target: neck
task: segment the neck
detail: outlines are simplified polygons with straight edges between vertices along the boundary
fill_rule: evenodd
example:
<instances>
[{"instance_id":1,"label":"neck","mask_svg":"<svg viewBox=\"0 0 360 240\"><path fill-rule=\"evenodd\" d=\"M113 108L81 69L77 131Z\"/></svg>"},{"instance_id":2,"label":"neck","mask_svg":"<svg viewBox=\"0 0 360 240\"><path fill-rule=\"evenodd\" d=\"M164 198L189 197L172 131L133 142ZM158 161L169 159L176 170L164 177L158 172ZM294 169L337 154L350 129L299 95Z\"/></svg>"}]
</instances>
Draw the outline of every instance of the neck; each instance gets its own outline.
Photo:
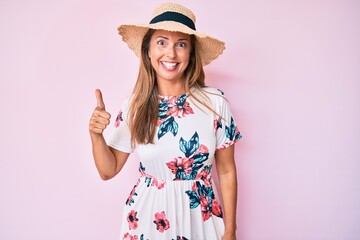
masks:
<instances>
[{"instance_id":1,"label":"neck","mask_svg":"<svg viewBox=\"0 0 360 240\"><path fill-rule=\"evenodd\" d=\"M158 81L157 86L159 95L166 96L177 96L185 93L185 90L184 81L172 82L168 82Z\"/></svg>"}]
</instances>

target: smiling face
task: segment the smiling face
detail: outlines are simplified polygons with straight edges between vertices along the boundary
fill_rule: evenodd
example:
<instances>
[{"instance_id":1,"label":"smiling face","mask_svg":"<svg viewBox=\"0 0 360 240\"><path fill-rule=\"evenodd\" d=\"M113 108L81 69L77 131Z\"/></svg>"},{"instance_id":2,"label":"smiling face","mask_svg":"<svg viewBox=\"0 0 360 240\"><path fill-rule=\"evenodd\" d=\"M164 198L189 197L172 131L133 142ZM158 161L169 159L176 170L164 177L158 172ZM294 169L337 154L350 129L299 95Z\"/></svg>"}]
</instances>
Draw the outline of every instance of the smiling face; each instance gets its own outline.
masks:
<instances>
[{"instance_id":1,"label":"smiling face","mask_svg":"<svg viewBox=\"0 0 360 240\"><path fill-rule=\"evenodd\" d=\"M150 45L148 55L151 61L151 64L155 71L157 77L157 81L171 81L175 83L178 83L182 81L184 76L184 73L189 63L191 48L191 44L190 35L178 32L174 32L161 30L156 30L152 36L150 41Z\"/></svg>"}]
</instances>

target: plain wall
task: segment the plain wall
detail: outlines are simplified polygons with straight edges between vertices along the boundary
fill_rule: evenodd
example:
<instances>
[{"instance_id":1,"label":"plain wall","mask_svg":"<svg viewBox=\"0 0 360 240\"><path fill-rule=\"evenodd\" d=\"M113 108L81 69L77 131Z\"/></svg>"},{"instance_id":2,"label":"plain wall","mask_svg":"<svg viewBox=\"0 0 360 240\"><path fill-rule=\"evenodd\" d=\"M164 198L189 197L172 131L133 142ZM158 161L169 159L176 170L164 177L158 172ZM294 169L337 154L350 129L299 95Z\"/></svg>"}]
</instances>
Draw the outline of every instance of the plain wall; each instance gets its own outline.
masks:
<instances>
[{"instance_id":1,"label":"plain wall","mask_svg":"<svg viewBox=\"0 0 360 240\"><path fill-rule=\"evenodd\" d=\"M221 57L205 68L208 84L222 89L229 100L243 137L236 147L239 187L237 225L237 235L239 240L360 240L360 2L356 0L291 0L214 1L178 1L192 9L197 17L197 29L226 41L226 50ZM121 40L116 28L122 23L144 23L150 20L152 10L163 1L68 0L58 1L32 0L0 0L0 7L0 222L0 240L34 239L39 240L110 240L119 238L121 212L127 197L138 176L136 156L132 156L121 173L107 183L100 180L93 162L88 127L89 120L96 103L94 89L101 88L108 111L116 115L123 99L130 94L137 75L139 61Z\"/></svg>"}]
</instances>

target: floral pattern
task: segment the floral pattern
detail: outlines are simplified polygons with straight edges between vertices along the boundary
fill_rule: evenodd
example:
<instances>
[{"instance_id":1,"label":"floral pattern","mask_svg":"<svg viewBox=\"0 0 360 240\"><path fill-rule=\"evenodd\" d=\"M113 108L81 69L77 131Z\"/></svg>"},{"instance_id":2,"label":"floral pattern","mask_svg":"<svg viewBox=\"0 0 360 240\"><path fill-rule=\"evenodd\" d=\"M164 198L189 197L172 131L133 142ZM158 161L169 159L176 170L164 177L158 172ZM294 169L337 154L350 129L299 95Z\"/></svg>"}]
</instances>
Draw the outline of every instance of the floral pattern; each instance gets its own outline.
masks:
<instances>
[{"instance_id":1,"label":"floral pattern","mask_svg":"<svg viewBox=\"0 0 360 240\"><path fill-rule=\"evenodd\" d=\"M122 110L121 109L117 116L114 124L115 128L117 128L121 125L120 124L123 120L122 114L123 114Z\"/></svg>"},{"instance_id":2,"label":"floral pattern","mask_svg":"<svg viewBox=\"0 0 360 240\"><path fill-rule=\"evenodd\" d=\"M239 140L242 137L236 125L235 125L233 117L231 117L231 123L229 127L228 126L224 127L227 129L225 130L227 138L231 141Z\"/></svg>"},{"instance_id":3,"label":"floral pattern","mask_svg":"<svg viewBox=\"0 0 360 240\"><path fill-rule=\"evenodd\" d=\"M139 239L137 235L135 235L133 236L128 233L125 233L122 239L123 240L138 240Z\"/></svg>"},{"instance_id":4,"label":"floral pattern","mask_svg":"<svg viewBox=\"0 0 360 240\"><path fill-rule=\"evenodd\" d=\"M212 181L211 173L215 150L226 148L231 145L242 137L230 112L226 101L221 92L214 89L208 89L210 94L208 96L217 112L222 114L214 118L214 114L206 114L207 110L192 103L185 94L177 97L159 97L159 107L156 136L159 141L154 141L154 149L152 144L144 145L139 144L135 150L140 158L139 171L141 175L128 196L124 210L120 239L131 240L165 239L178 240L201 239L221 239L224 232L223 212L219 202L215 197L215 190ZM120 111L114 124L116 135L114 146L126 149L126 140L130 139L128 126L123 122L127 112L127 105L123 105L124 112ZM181 207L174 208L173 203ZM184 217L182 223L177 220ZM191 223L191 227L186 225Z\"/></svg>"},{"instance_id":5,"label":"floral pattern","mask_svg":"<svg viewBox=\"0 0 360 240\"><path fill-rule=\"evenodd\" d=\"M177 135L179 127L177 122L176 122L175 118L182 118L190 114L194 114L193 110L190 106L190 104L187 100L187 96L188 95L184 94L178 97L177 96L167 97L161 96L159 100L160 100L159 107L158 120L157 124L159 127L157 137L159 139L165 135L166 133L171 132L175 136Z\"/></svg>"},{"instance_id":6,"label":"floral pattern","mask_svg":"<svg viewBox=\"0 0 360 240\"><path fill-rule=\"evenodd\" d=\"M144 240L144 234L141 234L140 239L139 239L137 235L135 235L133 236L128 233L125 233L122 240Z\"/></svg>"},{"instance_id":7,"label":"floral pattern","mask_svg":"<svg viewBox=\"0 0 360 240\"><path fill-rule=\"evenodd\" d=\"M192 209L197 208L200 204L203 220L204 221L208 220L210 218L211 214L213 214L218 217L222 217L222 213L221 208L218 202L215 198L214 191L213 193L213 189L211 186L207 186L204 184L200 184L202 183L198 181L193 184L192 189L187 191L186 192L190 199L190 208Z\"/></svg>"},{"instance_id":8,"label":"floral pattern","mask_svg":"<svg viewBox=\"0 0 360 240\"><path fill-rule=\"evenodd\" d=\"M166 181L161 179L157 179L150 175L145 172L145 168L141 162L140 163L139 170L141 174L141 175L145 177L145 182L147 187L152 186L154 186L158 188L158 189L162 189L165 186L166 182Z\"/></svg>"},{"instance_id":9,"label":"floral pattern","mask_svg":"<svg viewBox=\"0 0 360 240\"><path fill-rule=\"evenodd\" d=\"M176 240L190 240L188 238L184 237L177 236ZM176 239L171 239L174 240Z\"/></svg>"},{"instance_id":10,"label":"floral pattern","mask_svg":"<svg viewBox=\"0 0 360 240\"><path fill-rule=\"evenodd\" d=\"M136 193L136 189L138 186L140 182L140 179L139 179L136 184L131 191L127 199L125 204L129 206L131 206L132 203L134 203L134 196L135 196L139 195Z\"/></svg>"},{"instance_id":11,"label":"floral pattern","mask_svg":"<svg viewBox=\"0 0 360 240\"><path fill-rule=\"evenodd\" d=\"M238 128L235 124L233 117L231 117L230 124L229 126L225 126L225 130L226 138L229 140L222 145L218 148L217 148L218 150L228 148L226 147L230 146L242 138L242 136L240 133Z\"/></svg>"},{"instance_id":12,"label":"floral pattern","mask_svg":"<svg viewBox=\"0 0 360 240\"><path fill-rule=\"evenodd\" d=\"M136 215L137 215L137 212L133 210L131 210L128 214L127 221L129 225L129 230L136 229L138 226L138 220L139 220Z\"/></svg>"},{"instance_id":13,"label":"floral pattern","mask_svg":"<svg viewBox=\"0 0 360 240\"><path fill-rule=\"evenodd\" d=\"M214 127L215 131L220 128L222 128L222 124L221 117L218 117L218 118L214 120Z\"/></svg>"},{"instance_id":14,"label":"floral pattern","mask_svg":"<svg viewBox=\"0 0 360 240\"><path fill-rule=\"evenodd\" d=\"M182 137L180 138L179 145L180 150L184 153L185 157L179 157L175 158L171 161L166 163L167 166L175 176L174 180L193 180L197 179L199 169L204 166L203 162L207 160L209 155L209 151L207 147L199 143L199 137L196 131L189 141L184 140ZM198 176L201 177L201 175Z\"/></svg>"},{"instance_id":15,"label":"floral pattern","mask_svg":"<svg viewBox=\"0 0 360 240\"><path fill-rule=\"evenodd\" d=\"M170 223L168 219L167 219L164 211L160 212L162 213L155 213L155 220L153 221L156 225L156 229L160 232L162 233L166 230L170 228Z\"/></svg>"},{"instance_id":16,"label":"floral pattern","mask_svg":"<svg viewBox=\"0 0 360 240\"><path fill-rule=\"evenodd\" d=\"M203 180L205 185L206 186L210 187L211 185L211 171L212 165L208 165L204 166L205 167L201 169L201 170L197 175L195 179L199 180Z\"/></svg>"}]
</instances>

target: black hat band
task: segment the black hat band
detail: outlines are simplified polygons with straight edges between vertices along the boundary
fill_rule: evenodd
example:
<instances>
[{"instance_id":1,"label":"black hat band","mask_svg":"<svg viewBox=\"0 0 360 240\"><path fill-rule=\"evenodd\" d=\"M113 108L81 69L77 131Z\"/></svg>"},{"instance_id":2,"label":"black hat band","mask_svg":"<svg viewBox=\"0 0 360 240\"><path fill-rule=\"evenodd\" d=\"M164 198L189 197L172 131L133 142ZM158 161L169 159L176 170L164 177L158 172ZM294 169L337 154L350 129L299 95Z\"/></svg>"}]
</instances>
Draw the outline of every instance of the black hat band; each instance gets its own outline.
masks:
<instances>
[{"instance_id":1,"label":"black hat band","mask_svg":"<svg viewBox=\"0 0 360 240\"><path fill-rule=\"evenodd\" d=\"M195 31L196 31L195 25L193 21L188 17L180 13L176 12L165 12L153 18L150 22L150 24L152 24L164 21L173 21L181 23L185 25Z\"/></svg>"}]
</instances>

